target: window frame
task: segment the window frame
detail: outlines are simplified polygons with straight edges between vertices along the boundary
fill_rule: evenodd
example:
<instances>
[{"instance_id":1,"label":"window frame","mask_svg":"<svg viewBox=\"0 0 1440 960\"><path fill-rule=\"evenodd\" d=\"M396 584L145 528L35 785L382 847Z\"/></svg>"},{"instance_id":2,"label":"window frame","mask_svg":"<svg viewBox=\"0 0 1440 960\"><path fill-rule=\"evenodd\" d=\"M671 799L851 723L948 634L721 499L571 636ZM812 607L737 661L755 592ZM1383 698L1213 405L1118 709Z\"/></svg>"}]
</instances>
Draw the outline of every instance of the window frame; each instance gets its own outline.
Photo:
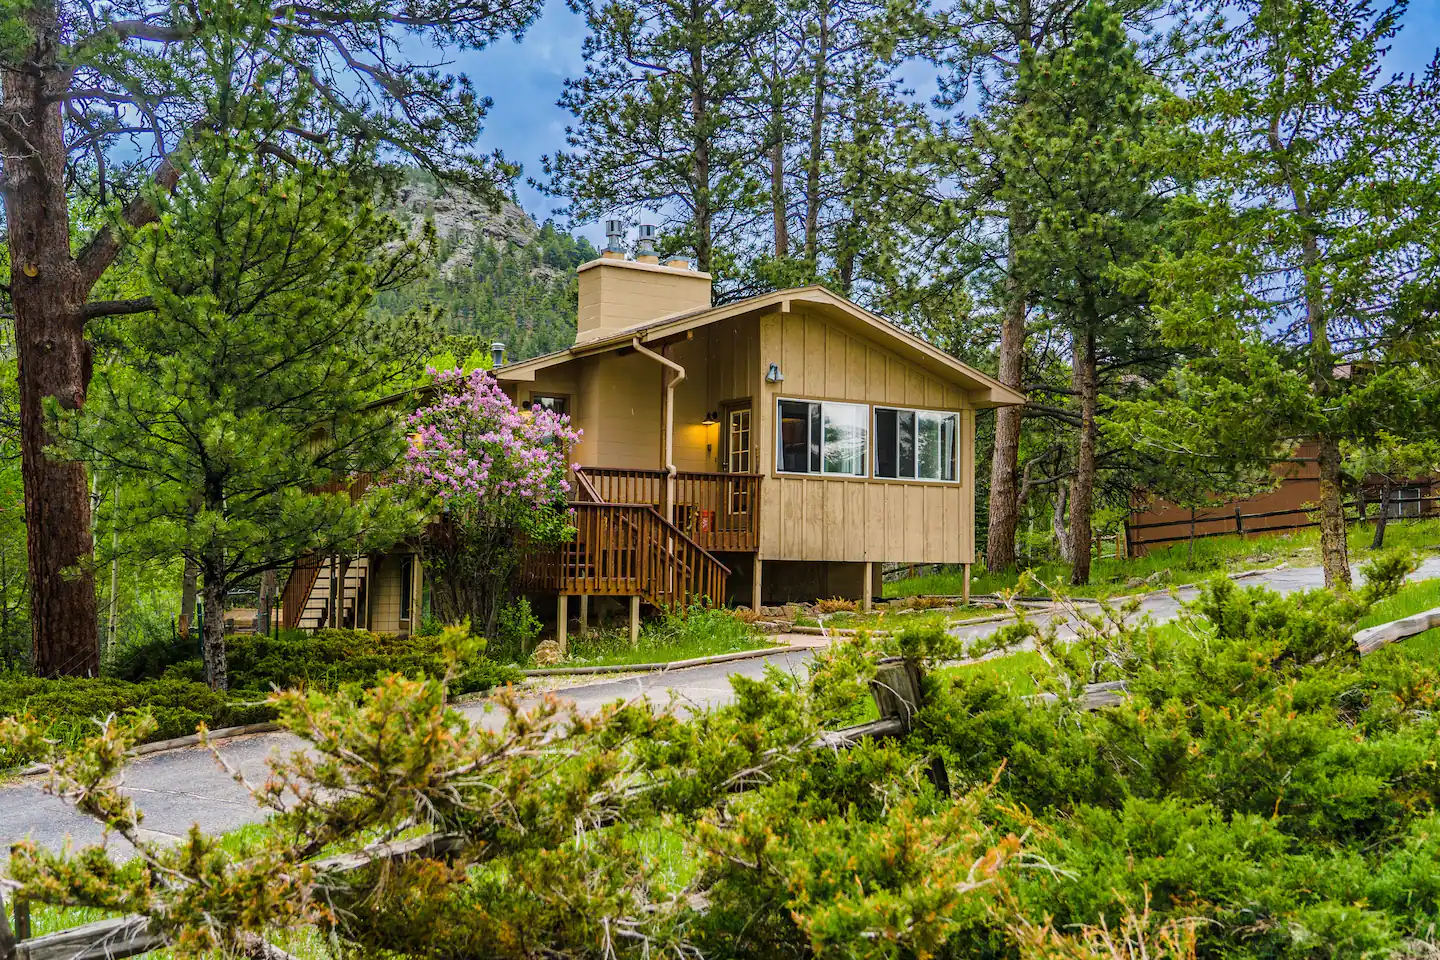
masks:
<instances>
[{"instance_id":1,"label":"window frame","mask_svg":"<svg viewBox=\"0 0 1440 960\"><path fill-rule=\"evenodd\" d=\"M847 479L872 479L870 466L873 431L871 405L863 401L831 400L777 395L774 399L775 424L774 431L774 473L778 476ZM826 470L825 443L823 435L826 405L857 408L865 412L861 421L865 432L863 453L860 459L861 472L855 473L834 472ZM781 408L782 403L802 404L821 408L819 418L822 435L819 441L820 470L795 471L783 469L784 451ZM806 415L807 437L806 441L807 459L812 440L810 433L813 422L812 415Z\"/></svg>"},{"instance_id":2,"label":"window frame","mask_svg":"<svg viewBox=\"0 0 1440 960\"><path fill-rule=\"evenodd\" d=\"M527 399L531 404L532 413L536 408L538 404L544 401L559 401L563 402L564 410L559 415L567 417L571 416L570 406L571 398L570 394L537 393L532 391ZM537 407L541 409L554 409L546 407Z\"/></svg>"},{"instance_id":3,"label":"window frame","mask_svg":"<svg viewBox=\"0 0 1440 960\"><path fill-rule=\"evenodd\" d=\"M879 436L878 419L881 410L896 413L896 449L895 453L896 477L879 475L878 444L872 444L870 469L873 479L887 482L959 485L962 481L961 451L963 427L962 411L884 404L871 404L871 431L874 436ZM954 477L948 480L942 476L935 478L918 476L920 461L919 439L921 414L930 414L940 417L942 425L937 435L937 443L944 436L943 419L952 416L954 424L950 461ZM912 437L915 477L900 476L900 464L899 445L900 439L899 414L908 413L913 416L914 433Z\"/></svg>"}]
</instances>

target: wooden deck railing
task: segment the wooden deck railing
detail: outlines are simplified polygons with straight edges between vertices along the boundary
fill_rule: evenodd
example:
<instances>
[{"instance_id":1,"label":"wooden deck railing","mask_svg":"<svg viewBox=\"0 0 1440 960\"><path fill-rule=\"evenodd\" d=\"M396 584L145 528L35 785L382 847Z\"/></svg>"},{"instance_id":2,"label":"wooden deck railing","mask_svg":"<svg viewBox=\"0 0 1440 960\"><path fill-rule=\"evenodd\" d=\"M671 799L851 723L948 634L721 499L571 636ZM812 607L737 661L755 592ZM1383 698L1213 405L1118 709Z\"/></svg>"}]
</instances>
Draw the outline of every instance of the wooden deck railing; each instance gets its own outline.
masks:
<instances>
[{"instance_id":1,"label":"wooden deck railing","mask_svg":"<svg viewBox=\"0 0 1440 960\"><path fill-rule=\"evenodd\" d=\"M758 549L761 475L755 474L718 473L684 471L676 473L674 524L698 544L710 551L753 552ZM602 502L613 503L648 504L662 512L666 483L665 470L586 467L577 472L577 485Z\"/></svg>"},{"instance_id":2,"label":"wooden deck railing","mask_svg":"<svg viewBox=\"0 0 1440 960\"><path fill-rule=\"evenodd\" d=\"M704 548L646 504L597 503L580 501L571 504L576 532L574 539L553 549L531 553L522 570L522 584L528 589L574 595L601 596L641 596L656 606L674 610L696 603L723 604L729 570Z\"/></svg>"}]
</instances>

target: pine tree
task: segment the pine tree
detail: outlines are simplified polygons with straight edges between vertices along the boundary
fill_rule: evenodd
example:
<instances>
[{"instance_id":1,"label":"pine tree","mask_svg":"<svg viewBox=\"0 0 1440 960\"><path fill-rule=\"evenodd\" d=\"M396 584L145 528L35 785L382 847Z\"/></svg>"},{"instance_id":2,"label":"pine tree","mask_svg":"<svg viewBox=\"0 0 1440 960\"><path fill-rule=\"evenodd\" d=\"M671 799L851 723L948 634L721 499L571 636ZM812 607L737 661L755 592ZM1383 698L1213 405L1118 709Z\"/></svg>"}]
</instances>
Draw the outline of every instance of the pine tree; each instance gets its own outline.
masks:
<instances>
[{"instance_id":1,"label":"pine tree","mask_svg":"<svg viewBox=\"0 0 1440 960\"><path fill-rule=\"evenodd\" d=\"M1181 228L1196 240L1187 253L1159 263L1153 273L1168 338L1209 350L1175 385L1172 399L1153 414L1145 442L1188 448L1199 456L1273 459L1284 444L1309 438L1318 445L1321 545L1327 586L1350 585L1342 488L1344 445L1383 430L1408 441L1437 436L1436 382L1440 321L1433 296L1440 278L1440 116L1435 67L1421 80L1383 77L1385 52L1400 28L1404 3L1377 9L1365 0L1248 0L1233 5L1192 75L1196 127L1204 136L1191 173L1207 190L1204 201Z\"/></svg>"},{"instance_id":2,"label":"pine tree","mask_svg":"<svg viewBox=\"0 0 1440 960\"><path fill-rule=\"evenodd\" d=\"M426 327L418 318L373 320L368 310L374 291L410 281L420 259L416 242L403 240L394 222L375 215L366 192L351 185L345 175L302 163L287 170L217 137L191 153L172 195L154 195L158 219L129 238L154 314L120 322L124 356L98 368L90 401L81 413L59 416L54 425L70 450L110 476L144 485L146 496L126 499L117 512L134 556L183 557L202 577L206 682L225 687L224 611L227 592L236 583L288 565L307 552L355 554L392 540L419 518L381 490L352 501L345 483L357 474L381 470L399 456L398 412L373 402L411 383Z\"/></svg>"},{"instance_id":3,"label":"pine tree","mask_svg":"<svg viewBox=\"0 0 1440 960\"><path fill-rule=\"evenodd\" d=\"M698 270L727 273L744 236L758 216L761 194L752 163L742 108L749 77L749 49L765 28L765 16L720 0L575 0L572 7L585 15L590 33L584 43L585 73L568 81L558 104L573 113L577 124L566 129L568 148L544 159L548 190L568 200L567 213L575 220L592 220L605 216L664 216L664 248L677 252L693 252Z\"/></svg>"},{"instance_id":4,"label":"pine tree","mask_svg":"<svg viewBox=\"0 0 1440 960\"><path fill-rule=\"evenodd\" d=\"M956 287L968 290L980 311L993 316L998 333L988 354L982 354L991 338L971 338L965 359L995 369L998 380L1019 390L1026 386L1031 298L1017 272L1017 249L1031 229L1031 211L997 196L1004 184L1000 159L986 151L985 138L1025 105L1017 81L1023 50L1056 50L1071 42L1080 5L1049 0L944 0L915 7L901 32L907 48L930 59L940 69L938 107L955 113L951 123L938 125L928 153L937 191L915 214L920 249L927 252L927 262L942 266L912 286L907 295L920 311L932 313L957 299ZM1026 407L997 409L989 481L986 563L990 571L1012 569L1022 499L1022 445L1029 447L1022 435ZM1146 32L1147 45L1159 47L1154 60L1173 52L1151 29L1166 0L1123 0L1115 5L1128 29Z\"/></svg>"},{"instance_id":5,"label":"pine tree","mask_svg":"<svg viewBox=\"0 0 1440 960\"><path fill-rule=\"evenodd\" d=\"M440 4L389 1L317 0L302 5L230 0L195 5L143 0L97 5L79 0L39 0L7 6L0 16L0 148L5 174L5 226L12 270L3 278L14 316L20 367L20 404L35 668L40 674L95 673L98 660L88 487L82 464L48 458L43 408L48 399L72 410L84 405L95 360L85 329L93 319L145 310L150 305L131 298L107 300L105 276L121 255L127 229L153 220L158 213L142 181L169 190L181 176L175 154L203 131L272 130L257 148L280 160L306 145L325 144L337 161L371 164L378 150L397 150L491 189L511 170L469 152L489 103L466 80L406 55L425 48L480 49L501 36L521 32L539 14L539 0L461 0ZM271 126L275 100L294 122ZM75 243L90 224L99 228Z\"/></svg>"},{"instance_id":6,"label":"pine tree","mask_svg":"<svg viewBox=\"0 0 1440 960\"><path fill-rule=\"evenodd\" d=\"M1099 439L1101 359L1133 356L1137 344L1142 350L1155 336L1144 291L1126 282L1126 273L1157 253L1165 237L1164 198L1169 150L1164 112L1167 93L1138 59L1136 46L1127 36L1120 14L1104 0L1090 0L1077 16L1072 40L1053 51L1024 51L1017 86L1019 107L995 141L993 151L1003 158L1003 185L998 196L1009 208L1026 210L1031 227L1013 245L1013 271L1048 320L1062 328L1071 345L1070 395L1076 398L1078 437L1074 477L1070 485L1069 553L1072 559L1072 584L1088 584Z\"/></svg>"}]
</instances>

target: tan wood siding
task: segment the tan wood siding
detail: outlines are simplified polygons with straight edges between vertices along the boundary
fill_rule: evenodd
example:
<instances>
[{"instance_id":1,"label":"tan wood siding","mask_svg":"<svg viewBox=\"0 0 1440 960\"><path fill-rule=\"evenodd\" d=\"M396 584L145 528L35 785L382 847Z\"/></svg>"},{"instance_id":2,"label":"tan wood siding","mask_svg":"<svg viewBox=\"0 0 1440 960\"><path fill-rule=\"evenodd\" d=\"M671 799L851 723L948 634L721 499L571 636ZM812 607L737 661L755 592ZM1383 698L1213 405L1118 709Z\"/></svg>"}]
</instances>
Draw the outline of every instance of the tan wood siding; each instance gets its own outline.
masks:
<instances>
[{"instance_id":1,"label":"tan wood siding","mask_svg":"<svg viewBox=\"0 0 1440 960\"><path fill-rule=\"evenodd\" d=\"M761 377L770 362L779 364L785 380L775 385L761 383L756 393L755 432L759 470L763 473L760 548L762 558L814 561L972 562L974 553L974 412L961 389L900 358L882 345L831 325L796 301L793 311L762 315L759 319L759 353L754 368ZM780 396L959 411L959 484L784 475L775 473L775 402ZM870 455L873 461L873 422L869 423Z\"/></svg>"},{"instance_id":2,"label":"tan wood siding","mask_svg":"<svg viewBox=\"0 0 1440 960\"><path fill-rule=\"evenodd\" d=\"M580 392L584 410L576 424L586 431L576 453L577 462L588 465L651 469L660 467L663 387L662 366L653 359L637 353L603 355L580 363Z\"/></svg>"},{"instance_id":3,"label":"tan wood siding","mask_svg":"<svg viewBox=\"0 0 1440 960\"><path fill-rule=\"evenodd\" d=\"M402 627L401 619L407 614L401 609L401 576L405 554L389 553L381 557L374 570L369 588L372 593L370 601L371 631L386 633L399 633ZM407 622L405 628L410 628Z\"/></svg>"}]
</instances>

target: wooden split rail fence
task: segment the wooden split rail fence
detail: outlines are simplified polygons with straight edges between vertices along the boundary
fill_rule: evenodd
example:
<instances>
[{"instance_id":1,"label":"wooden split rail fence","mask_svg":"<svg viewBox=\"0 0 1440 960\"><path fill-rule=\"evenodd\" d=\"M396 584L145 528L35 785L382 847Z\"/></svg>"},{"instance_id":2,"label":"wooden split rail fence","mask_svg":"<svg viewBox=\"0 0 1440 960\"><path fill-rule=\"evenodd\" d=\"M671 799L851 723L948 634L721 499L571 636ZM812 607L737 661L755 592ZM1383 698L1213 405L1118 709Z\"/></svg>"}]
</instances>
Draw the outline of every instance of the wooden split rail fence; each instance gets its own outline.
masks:
<instances>
[{"instance_id":1,"label":"wooden split rail fence","mask_svg":"<svg viewBox=\"0 0 1440 960\"><path fill-rule=\"evenodd\" d=\"M5 886L0 884L0 960L120 960L165 948L165 936L153 930L145 916L127 916L90 923L71 929L32 938L29 905L21 896L12 897L15 921L12 927L6 908ZM923 701L923 674L915 661L892 659L880 662L870 690L880 718L867 723L822 734L812 746L821 749L846 749L862 741L906 735ZM330 857L314 862L317 874L338 879L380 862L401 862L413 859L443 859L462 852L468 840L455 834L432 833L402 841L373 845L356 852ZM1381 647L1440 627L1440 607L1409 617L1362 630L1353 635L1360 655L1370 654ZM1082 709L1093 710L1119 705L1126 695L1123 680L1087 685L1082 700ZM256 939L253 955L286 960L290 955ZM944 767L936 758L928 774L937 787L949 792ZM1037 700L1054 700L1054 694L1041 694Z\"/></svg>"},{"instance_id":2,"label":"wooden split rail fence","mask_svg":"<svg viewBox=\"0 0 1440 960\"><path fill-rule=\"evenodd\" d=\"M1237 504L1231 512L1208 511L1204 514L1192 512L1192 516L1175 520L1125 525L1124 534L1127 555L1133 555L1134 550L1218 536L1276 534L1319 526L1319 521L1309 519L1315 511L1295 508L1245 514ZM1392 515L1387 518L1387 524L1419 519L1432 519L1437 513L1426 511L1422 504L1440 503L1440 496L1427 496L1401 501L1389 501L1391 506L1416 506L1418 513ZM1211 528L1191 535L1187 532L1181 535L1149 538L1138 534L1145 530L1206 525ZM1362 517L1358 512L1359 501L1344 503L1346 509L1357 508L1357 513L1346 515L1346 524L1374 520L1374 517ZM1292 518L1294 522L1283 522L1276 524L1258 524L1254 521L1273 520L1277 518ZM1215 524L1224 524L1224 529L1214 529ZM1370 504L1379 508L1384 505L1377 502Z\"/></svg>"}]
</instances>

